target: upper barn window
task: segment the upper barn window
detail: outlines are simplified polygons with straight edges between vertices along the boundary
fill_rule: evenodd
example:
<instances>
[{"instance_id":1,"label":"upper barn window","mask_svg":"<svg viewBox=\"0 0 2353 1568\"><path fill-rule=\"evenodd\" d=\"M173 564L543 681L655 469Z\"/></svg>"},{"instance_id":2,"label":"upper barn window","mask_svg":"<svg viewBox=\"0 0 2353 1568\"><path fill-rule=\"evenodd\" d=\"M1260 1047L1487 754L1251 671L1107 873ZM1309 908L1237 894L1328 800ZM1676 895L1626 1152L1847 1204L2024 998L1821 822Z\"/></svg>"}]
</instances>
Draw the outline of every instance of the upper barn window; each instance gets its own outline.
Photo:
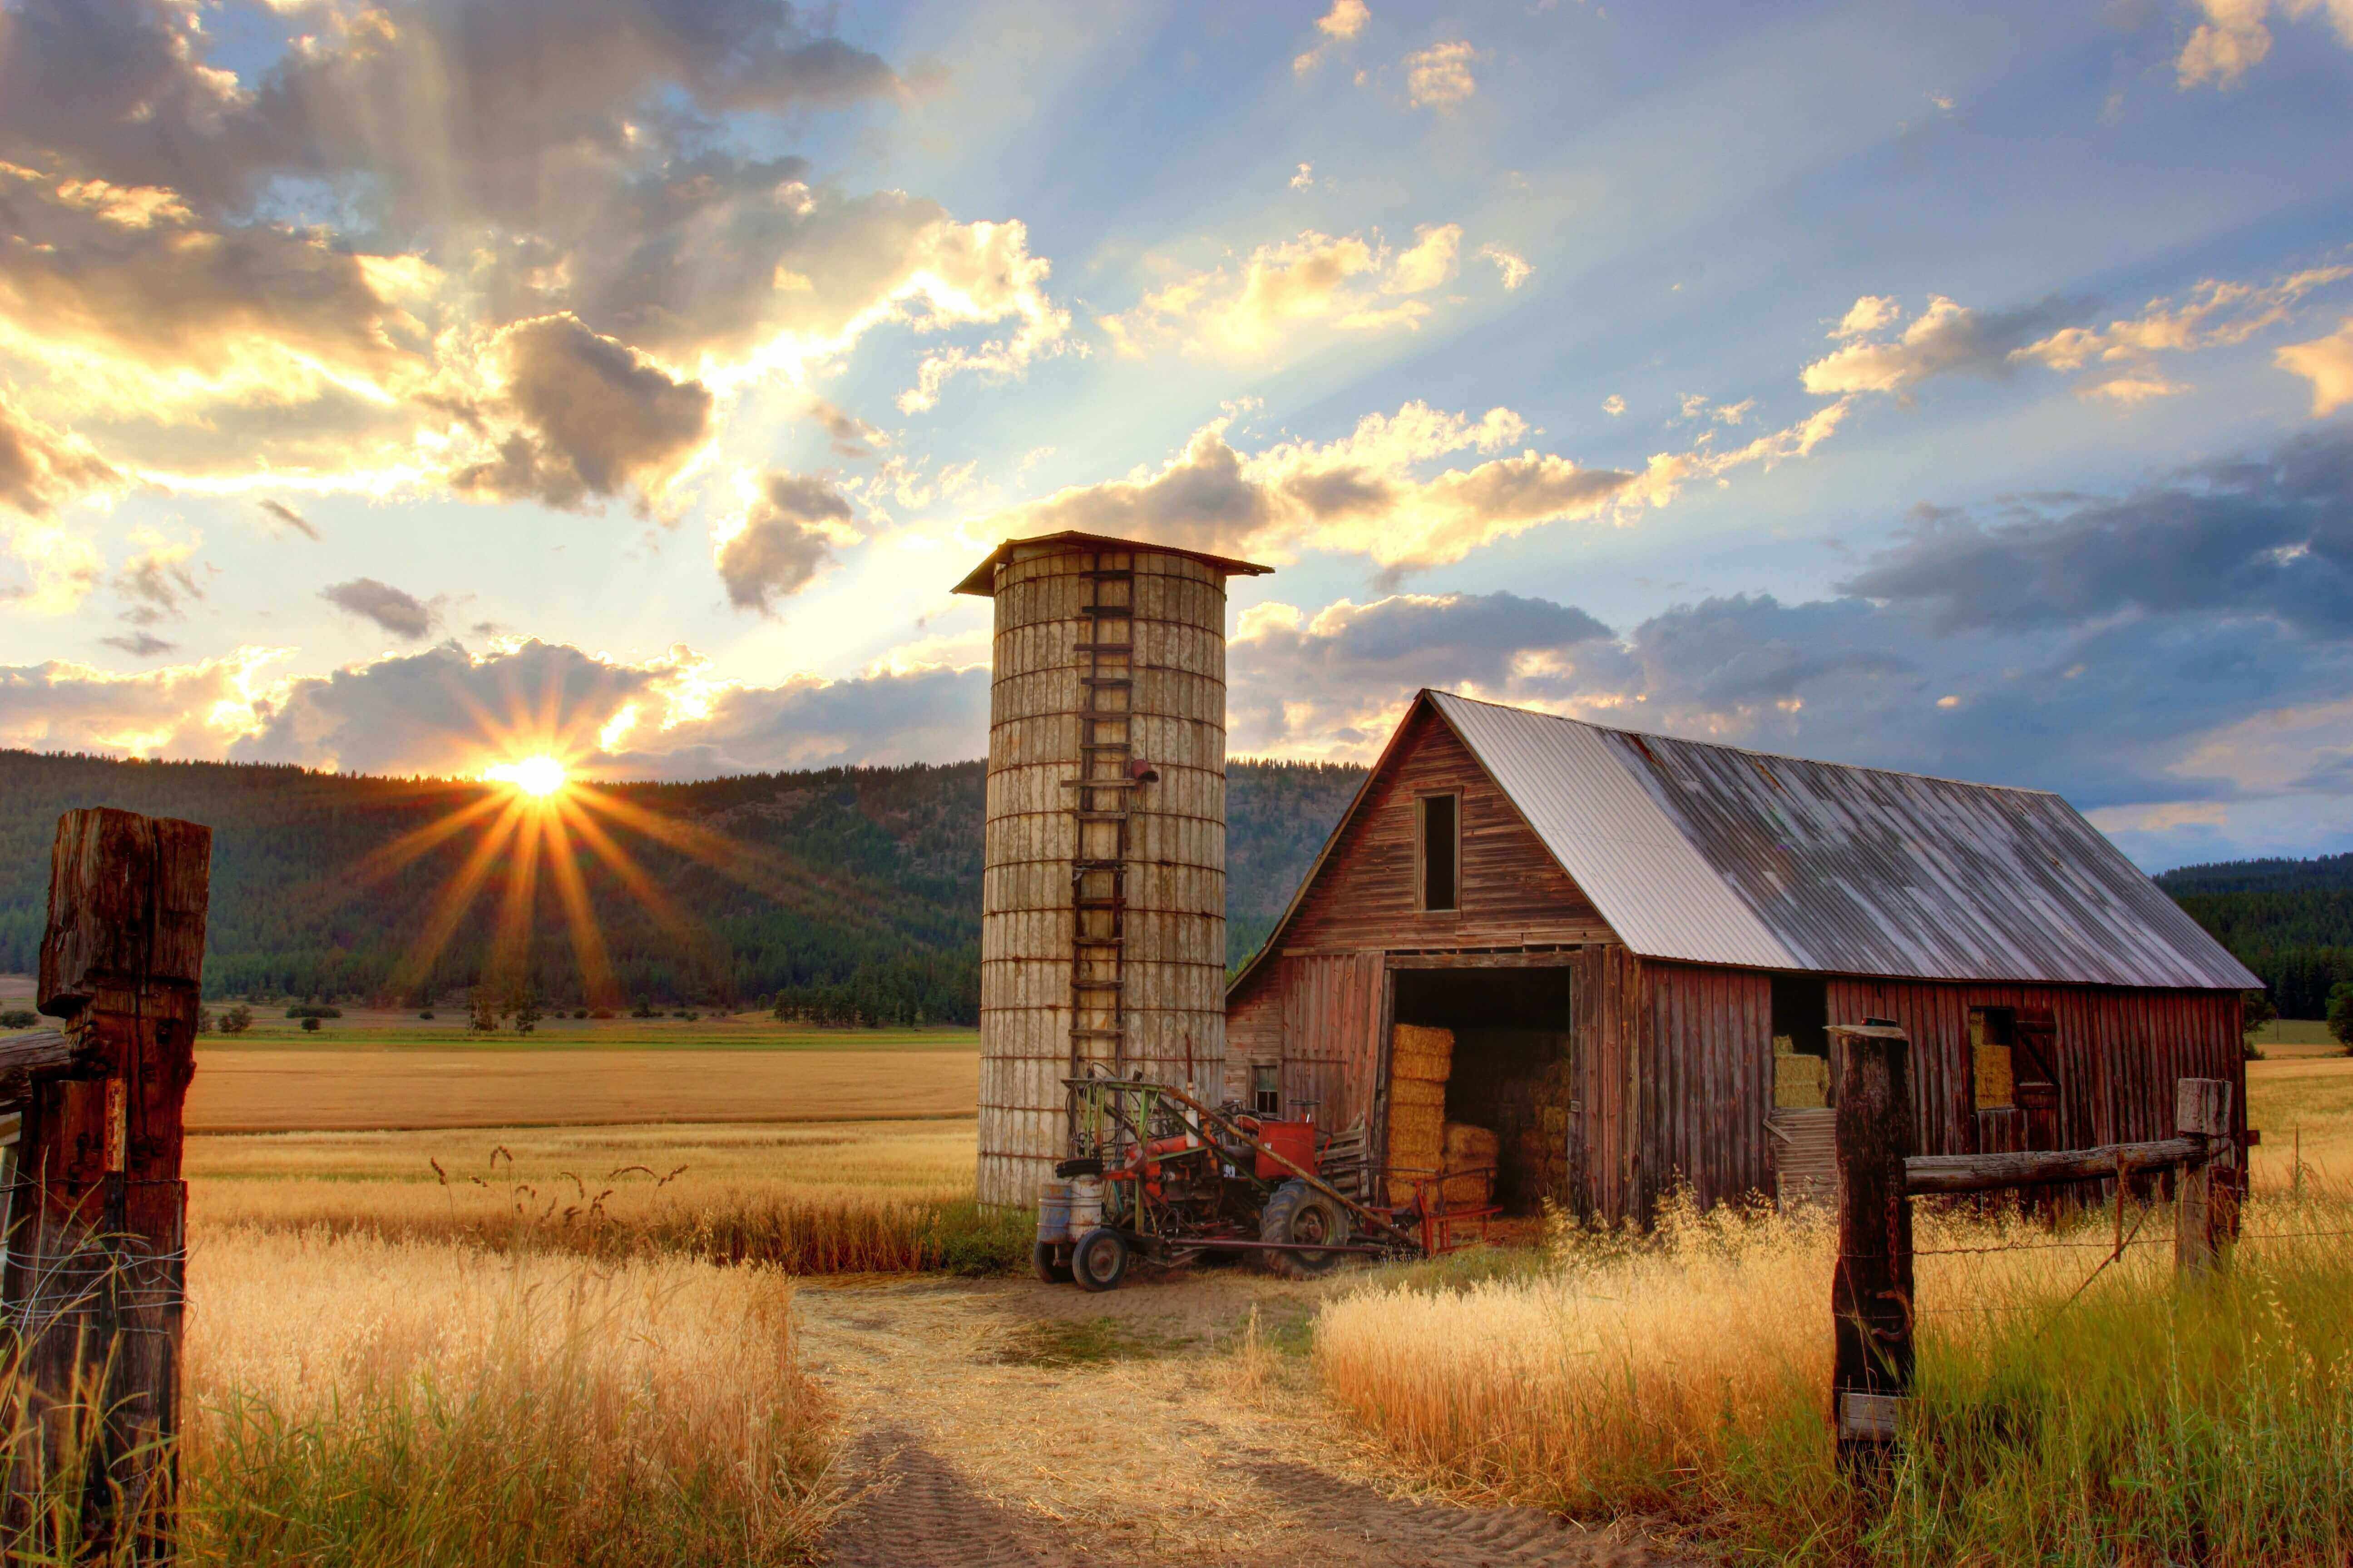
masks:
<instances>
[{"instance_id":1,"label":"upper barn window","mask_svg":"<svg viewBox=\"0 0 2353 1568\"><path fill-rule=\"evenodd\" d=\"M1420 909L1426 911L1453 911L1459 909L1460 833L1458 795L1447 794L1419 797L1416 804L1419 876Z\"/></svg>"}]
</instances>

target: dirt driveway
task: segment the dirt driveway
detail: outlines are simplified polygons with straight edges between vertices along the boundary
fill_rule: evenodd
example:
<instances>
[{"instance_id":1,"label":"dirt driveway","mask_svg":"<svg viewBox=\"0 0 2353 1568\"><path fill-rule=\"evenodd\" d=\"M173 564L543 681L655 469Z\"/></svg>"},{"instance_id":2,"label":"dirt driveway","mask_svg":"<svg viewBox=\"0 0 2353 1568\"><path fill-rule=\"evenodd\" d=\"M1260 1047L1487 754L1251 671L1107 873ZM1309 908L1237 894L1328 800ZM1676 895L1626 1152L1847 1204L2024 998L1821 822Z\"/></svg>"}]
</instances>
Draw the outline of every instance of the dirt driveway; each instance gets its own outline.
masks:
<instances>
[{"instance_id":1,"label":"dirt driveway","mask_svg":"<svg viewBox=\"0 0 2353 1568\"><path fill-rule=\"evenodd\" d=\"M1366 1564L1388 1568L1524 1564L1662 1568L1670 1561L1627 1536L1580 1530L1535 1510L1475 1510L1398 1497L1305 1387L1293 1357L1236 1353L1254 1306L1264 1342L1299 1343L1322 1290L1239 1270L1198 1270L1097 1296L1023 1280L804 1283L797 1295L805 1355L843 1404L849 1434L845 1479L853 1497L827 1540L833 1562L846 1568L993 1568L1004 1564Z\"/></svg>"}]
</instances>

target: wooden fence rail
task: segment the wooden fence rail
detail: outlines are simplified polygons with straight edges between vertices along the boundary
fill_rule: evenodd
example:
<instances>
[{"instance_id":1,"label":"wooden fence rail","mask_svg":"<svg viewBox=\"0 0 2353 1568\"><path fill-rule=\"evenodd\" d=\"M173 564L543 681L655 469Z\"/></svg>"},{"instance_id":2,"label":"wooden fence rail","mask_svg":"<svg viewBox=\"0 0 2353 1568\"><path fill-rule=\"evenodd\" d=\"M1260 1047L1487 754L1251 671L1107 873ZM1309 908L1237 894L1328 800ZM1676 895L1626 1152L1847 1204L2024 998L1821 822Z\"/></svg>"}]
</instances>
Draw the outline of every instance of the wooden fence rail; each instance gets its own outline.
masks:
<instances>
[{"instance_id":1,"label":"wooden fence rail","mask_svg":"<svg viewBox=\"0 0 2353 1568\"><path fill-rule=\"evenodd\" d=\"M1836 1152L1839 1178L1839 1259L1833 1280L1834 1356L1831 1408L1841 1462L1852 1468L1882 1466L1892 1453L1913 1379L1915 1301L1912 1200L1916 1195L1977 1194L2070 1181L2116 1180L2120 1205L2125 1182L2133 1175L2175 1172L2177 1271L2190 1276L2216 1268L2228 1219L2214 1197L2214 1171L2231 1165L2237 1148L2231 1135L2232 1084L2219 1080L2179 1079L2176 1138L2069 1151L1926 1156L1911 1152L1915 1120L1909 1080L1908 1037L1900 1026L1874 1024L1830 1026L1837 1049Z\"/></svg>"}]
</instances>

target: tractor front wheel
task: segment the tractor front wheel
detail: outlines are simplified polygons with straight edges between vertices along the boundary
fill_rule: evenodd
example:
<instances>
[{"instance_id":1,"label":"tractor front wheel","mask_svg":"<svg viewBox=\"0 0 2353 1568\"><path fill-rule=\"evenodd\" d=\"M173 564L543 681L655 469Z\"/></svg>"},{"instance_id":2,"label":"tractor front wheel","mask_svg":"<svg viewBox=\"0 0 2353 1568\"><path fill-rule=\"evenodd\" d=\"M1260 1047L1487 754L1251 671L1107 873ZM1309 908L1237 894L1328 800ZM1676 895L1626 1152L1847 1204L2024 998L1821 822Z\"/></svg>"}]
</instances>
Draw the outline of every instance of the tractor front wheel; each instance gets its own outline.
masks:
<instances>
[{"instance_id":1,"label":"tractor front wheel","mask_svg":"<svg viewBox=\"0 0 2353 1568\"><path fill-rule=\"evenodd\" d=\"M1310 1187L1303 1180L1292 1179L1279 1186L1261 1212L1261 1240L1289 1247L1345 1246L1350 1238L1349 1216L1345 1207L1328 1195ZM1336 1267L1348 1255L1332 1250L1281 1250L1263 1253L1271 1270L1293 1279L1309 1279L1322 1277Z\"/></svg>"},{"instance_id":2,"label":"tractor front wheel","mask_svg":"<svg viewBox=\"0 0 2353 1568\"><path fill-rule=\"evenodd\" d=\"M1104 1226L1087 1231L1072 1247L1070 1265L1071 1277L1082 1289L1094 1293L1113 1290L1122 1283L1129 1264L1131 1252L1127 1240L1118 1232Z\"/></svg>"}]
</instances>

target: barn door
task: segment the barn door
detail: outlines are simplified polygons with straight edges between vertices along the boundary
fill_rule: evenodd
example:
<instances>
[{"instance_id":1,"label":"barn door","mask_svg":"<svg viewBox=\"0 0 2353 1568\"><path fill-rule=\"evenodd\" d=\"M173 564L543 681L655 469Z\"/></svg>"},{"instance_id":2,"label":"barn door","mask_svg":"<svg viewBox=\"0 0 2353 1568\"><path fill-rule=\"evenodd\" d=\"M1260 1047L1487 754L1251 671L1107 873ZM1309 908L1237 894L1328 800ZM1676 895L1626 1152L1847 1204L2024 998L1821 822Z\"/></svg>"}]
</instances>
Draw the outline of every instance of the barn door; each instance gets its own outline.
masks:
<instances>
[{"instance_id":1,"label":"barn door","mask_svg":"<svg viewBox=\"0 0 2353 1568\"><path fill-rule=\"evenodd\" d=\"M1282 1115L1296 1116L1311 1110L1318 1124L1337 1135L1371 1118L1374 1090L1378 1074L1385 954L1374 952L1285 957L1282 963Z\"/></svg>"},{"instance_id":2,"label":"barn door","mask_svg":"<svg viewBox=\"0 0 2353 1568\"><path fill-rule=\"evenodd\" d=\"M2054 1013L2050 1009L2021 1009L2016 1013L2013 1065L2015 1103L2025 1120L2025 1148L2037 1151L2054 1151L2064 1147L2061 1141L2061 1087Z\"/></svg>"}]
</instances>

